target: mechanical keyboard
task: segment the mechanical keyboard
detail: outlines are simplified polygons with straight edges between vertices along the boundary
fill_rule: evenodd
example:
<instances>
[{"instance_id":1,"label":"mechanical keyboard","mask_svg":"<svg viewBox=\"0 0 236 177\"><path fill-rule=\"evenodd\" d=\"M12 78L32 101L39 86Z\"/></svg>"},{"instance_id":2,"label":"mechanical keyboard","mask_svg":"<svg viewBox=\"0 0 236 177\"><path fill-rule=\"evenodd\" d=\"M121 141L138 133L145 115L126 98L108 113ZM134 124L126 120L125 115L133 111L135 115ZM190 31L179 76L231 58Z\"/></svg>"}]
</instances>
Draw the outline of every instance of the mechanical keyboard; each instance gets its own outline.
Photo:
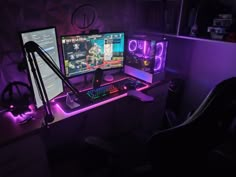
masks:
<instances>
[{"instance_id":1,"label":"mechanical keyboard","mask_svg":"<svg viewBox=\"0 0 236 177\"><path fill-rule=\"evenodd\" d=\"M111 83L102 86L98 88L80 92L80 94L78 98L78 104L79 106L75 108L71 108L67 106L66 96L57 98L55 101L60 108L66 113L73 113L74 111L81 112L91 109L94 107L104 104L104 102L108 103L108 102L124 97L128 95L128 91L134 90L138 90L139 91L143 89L148 87L148 85L144 83L134 79L130 78L124 78L124 79Z\"/></svg>"},{"instance_id":2,"label":"mechanical keyboard","mask_svg":"<svg viewBox=\"0 0 236 177\"><path fill-rule=\"evenodd\" d=\"M125 93L130 90L135 90L140 89L146 86L147 85L143 83L134 79L130 78L125 78L125 79L106 85L105 85L95 89L90 90L86 92L87 96L92 100L95 100L106 97L113 94L117 93L121 94Z\"/></svg>"}]
</instances>

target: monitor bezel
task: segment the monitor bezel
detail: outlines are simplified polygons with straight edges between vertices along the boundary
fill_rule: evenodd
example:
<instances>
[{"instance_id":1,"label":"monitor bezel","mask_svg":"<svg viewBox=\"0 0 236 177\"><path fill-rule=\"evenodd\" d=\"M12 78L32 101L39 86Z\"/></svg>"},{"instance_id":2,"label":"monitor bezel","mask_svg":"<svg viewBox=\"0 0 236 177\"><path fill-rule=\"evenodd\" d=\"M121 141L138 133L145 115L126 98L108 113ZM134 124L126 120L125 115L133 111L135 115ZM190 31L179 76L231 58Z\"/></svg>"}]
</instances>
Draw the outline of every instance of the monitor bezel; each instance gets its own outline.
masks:
<instances>
[{"instance_id":1,"label":"monitor bezel","mask_svg":"<svg viewBox=\"0 0 236 177\"><path fill-rule=\"evenodd\" d=\"M120 67L104 69L102 69L105 73L105 71L116 70L120 70L124 69L125 62L126 46L125 47L126 39L126 35L124 31L116 31L112 32L103 32L95 33L79 34L71 34L61 35L60 38L61 51L62 55L63 70L65 77L67 77L69 79L77 77L83 76L87 74L91 74L91 73L95 72L95 70L80 74L73 75L71 76L67 76L66 73L64 52L63 48L62 39L64 37L83 36L95 35L99 35L115 33L123 33L124 35L124 46L123 59L122 66Z\"/></svg>"},{"instance_id":2,"label":"monitor bezel","mask_svg":"<svg viewBox=\"0 0 236 177\"><path fill-rule=\"evenodd\" d=\"M24 59L26 63L27 71L29 71L29 67L27 62L26 60L27 58L26 53L24 47L24 42L22 36L22 34L27 33L40 31L45 30L54 29L56 38L56 43L58 51L59 62L60 68L59 68L62 73L65 74L61 71L63 70L62 63L60 56L60 52L59 48L60 50L58 43L58 35L57 30L55 26L48 26L50 27L39 28L35 28L23 31L19 31L18 34L20 40L22 52L23 52ZM35 95L34 97L35 93L33 87L33 82L30 75L30 72L27 72L28 82L29 80L30 87L32 90L33 95L34 93L33 98L33 102L35 106L35 108L39 109L39 108L43 106L44 105L39 106L37 105ZM64 84L62 81L62 92L58 94L53 98L50 100L49 101L53 100L55 98L59 95L63 93L65 90Z\"/></svg>"}]
</instances>

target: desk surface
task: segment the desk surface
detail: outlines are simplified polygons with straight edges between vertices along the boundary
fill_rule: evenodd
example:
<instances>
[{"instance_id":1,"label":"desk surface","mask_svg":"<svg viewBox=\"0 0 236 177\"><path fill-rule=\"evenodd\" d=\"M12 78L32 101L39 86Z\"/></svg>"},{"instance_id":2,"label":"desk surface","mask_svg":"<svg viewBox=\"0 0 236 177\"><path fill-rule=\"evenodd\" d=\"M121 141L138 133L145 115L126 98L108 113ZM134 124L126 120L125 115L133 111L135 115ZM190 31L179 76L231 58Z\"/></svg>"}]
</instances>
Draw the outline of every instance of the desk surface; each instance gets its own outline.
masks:
<instances>
[{"instance_id":1,"label":"desk surface","mask_svg":"<svg viewBox=\"0 0 236 177\"><path fill-rule=\"evenodd\" d=\"M33 115L33 119L28 122L25 124L20 124L16 122L22 117L15 117L9 112L2 114L0 120L0 146L11 142L30 134L33 134L40 130L43 126L42 126L44 121L43 119L44 115L44 111L42 108L36 111L32 108L31 107L32 110L31 114ZM55 120L50 124L52 124L74 116L80 113L82 112L80 110L72 112L73 113L66 113L61 110L58 106L58 105L52 102L51 106L53 114L55 118ZM88 110L110 102L115 100L117 99L112 99L114 100L108 100L102 104L97 105L88 109L84 109L83 111L87 111ZM127 96L127 93L121 95L116 98L119 99L124 97ZM150 87L149 88L159 84L160 82L152 84L148 86Z\"/></svg>"}]
</instances>

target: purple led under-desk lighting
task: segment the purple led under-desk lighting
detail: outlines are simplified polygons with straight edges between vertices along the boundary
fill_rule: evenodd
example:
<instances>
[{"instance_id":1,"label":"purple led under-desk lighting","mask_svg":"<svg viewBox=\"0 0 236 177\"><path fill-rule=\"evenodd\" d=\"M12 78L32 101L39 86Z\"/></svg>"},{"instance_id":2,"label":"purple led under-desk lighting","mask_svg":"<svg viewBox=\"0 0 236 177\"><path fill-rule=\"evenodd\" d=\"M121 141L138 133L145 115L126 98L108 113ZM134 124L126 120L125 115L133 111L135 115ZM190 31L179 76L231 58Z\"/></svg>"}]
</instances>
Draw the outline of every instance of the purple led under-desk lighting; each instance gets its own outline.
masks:
<instances>
[{"instance_id":1,"label":"purple led under-desk lighting","mask_svg":"<svg viewBox=\"0 0 236 177\"><path fill-rule=\"evenodd\" d=\"M83 108L81 109L76 110L70 113L66 113L60 106L61 105L57 104L56 105L63 114L67 116L71 116L84 112L97 107L113 101L117 100L126 96L127 96L127 93L120 95L116 97L114 97L110 99L94 104Z\"/></svg>"},{"instance_id":2,"label":"purple led under-desk lighting","mask_svg":"<svg viewBox=\"0 0 236 177\"><path fill-rule=\"evenodd\" d=\"M147 49L147 41L144 41L143 53L144 57L144 58L148 58Z\"/></svg>"},{"instance_id":3,"label":"purple led under-desk lighting","mask_svg":"<svg viewBox=\"0 0 236 177\"><path fill-rule=\"evenodd\" d=\"M13 115L12 112L8 112L6 113L7 117L8 117L16 123L21 124L32 118L32 117L34 113L33 109L31 105L29 105L29 110L31 110L22 114L20 114L16 116Z\"/></svg>"}]
</instances>

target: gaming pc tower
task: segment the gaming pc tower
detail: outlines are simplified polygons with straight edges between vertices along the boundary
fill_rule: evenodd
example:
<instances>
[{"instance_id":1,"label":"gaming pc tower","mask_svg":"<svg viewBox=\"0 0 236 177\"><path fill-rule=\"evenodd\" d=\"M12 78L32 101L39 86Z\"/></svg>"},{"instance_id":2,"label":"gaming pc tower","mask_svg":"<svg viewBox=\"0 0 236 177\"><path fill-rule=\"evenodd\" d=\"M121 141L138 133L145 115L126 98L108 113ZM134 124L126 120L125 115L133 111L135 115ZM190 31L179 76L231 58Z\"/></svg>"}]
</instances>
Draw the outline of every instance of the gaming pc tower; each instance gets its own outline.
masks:
<instances>
[{"instance_id":1,"label":"gaming pc tower","mask_svg":"<svg viewBox=\"0 0 236 177\"><path fill-rule=\"evenodd\" d=\"M126 74L130 75L147 82L150 83L156 82L156 81L164 79L165 71L165 65L166 55L167 51L168 41L164 40L158 41L153 40L135 39L128 39L127 48L126 60L124 70Z\"/></svg>"}]
</instances>

